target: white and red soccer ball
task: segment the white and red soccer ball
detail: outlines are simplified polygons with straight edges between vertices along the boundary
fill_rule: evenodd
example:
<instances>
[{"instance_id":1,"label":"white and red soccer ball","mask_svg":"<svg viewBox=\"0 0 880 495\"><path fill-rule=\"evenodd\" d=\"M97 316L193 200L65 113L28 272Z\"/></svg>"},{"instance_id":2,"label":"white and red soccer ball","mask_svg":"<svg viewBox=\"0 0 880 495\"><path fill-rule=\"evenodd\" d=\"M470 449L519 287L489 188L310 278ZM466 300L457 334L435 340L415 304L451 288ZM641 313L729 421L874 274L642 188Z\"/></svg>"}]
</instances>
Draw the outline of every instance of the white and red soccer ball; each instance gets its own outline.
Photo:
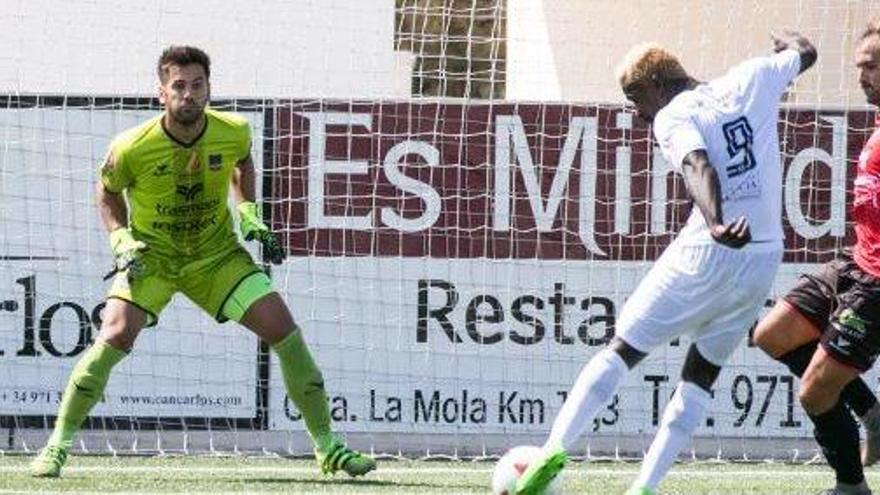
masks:
<instances>
[{"instance_id":1,"label":"white and red soccer ball","mask_svg":"<svg viewBox=\"0 0 880 495\"><path fill-rule=\"evenodd\" d=\"M542 452L541 448L534 446L517 446L509 450L500 458L495 467L492 479L492 491L493 495L514 495L517 481L523 473L528 467L530 463L541 456ZM550 484L545 492L548 495L559 493L560 480L561 476L557 476Z\"/></svg>"}]
</instances>

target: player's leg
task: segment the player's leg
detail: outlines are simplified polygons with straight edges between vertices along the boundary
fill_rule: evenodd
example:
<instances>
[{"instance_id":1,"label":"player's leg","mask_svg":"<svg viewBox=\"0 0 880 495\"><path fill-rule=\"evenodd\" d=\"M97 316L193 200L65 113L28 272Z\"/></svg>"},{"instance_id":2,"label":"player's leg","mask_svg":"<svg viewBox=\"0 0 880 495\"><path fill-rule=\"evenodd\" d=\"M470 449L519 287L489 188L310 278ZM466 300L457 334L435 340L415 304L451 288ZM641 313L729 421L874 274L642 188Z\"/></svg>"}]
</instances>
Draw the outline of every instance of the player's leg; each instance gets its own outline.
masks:
<instances>
[{"instance_id":1,"label":"player's leg","mask_svg":"<svg viewBox=\"0 0 880 495\"><path fill-rule=\"evenodd\" d=\"M858 452L858 429L850 414L839 399L841 390L861 373L871 368L880 350L880 284L872 277L865 274L853 263L847 263L840 271L840 278L848 283L838 286L837 306L822 336L820 345L804 373L800 395L801 403L816 427L816 439L835 471L838 483L837 490L843 493L868 493Z\"/></svg>"},{"instance_id":2,"label":"player's leg","mask_svg":"<svg viewBox=\"0 0 880 495\"><path fill-rule=\"evenodd\" d=\"M642 360L647 354L633 347L619 337L615 337L607 347L595 355L582 369L553 423L550 434L543 448L545 454L540 458L533 461L518 480L516 494L541 494L563 468L568 458L568 453L590 425L599 409L610 401L628 371Z\"/></svg>"},{"instance_id":3,"label":"player's leg","mask_svg":"<svg viewBox=\"0 0 880 495\"><path fill-rule=\"evenodd\" d=\"M32 475L40 477L57 477L66 461L74 436L94 406L101 397L113 367L125 357L132 346L141 328L146 324L147 316L145 312L136 306L120 299L110 298L104 308L102 324L99 336L78 361L71 373L59 408L53 432L44 448L31 465Z\"/></svg>"},{"instance_id":4,"label":"player's leg","mask_svg":"<svg viewBox=\"0 0 880 495\"><path fill-rule=\"evenodd\" d=\"M802 377L818 347L820 334L813 322L787 300L780 300L764 319L760 321L755 331L755 343L771 357L786 365L795 376ZM880 404L868 385L861 377L857 377L844 387L840 394L840 400L856 414L864 427L866 435L860 449L862 466L871 466L880 459Z\"/></svg>"},{"instance_id":5,"label":"player's leg","mask_svg":"<svg viewBox=\"0 0 880 495\"><path fill-rule=\"evenodd\" d=\"M735 251L718 246L704 251L706 279L713 281L703 290L698 286L693 289L712 302L704 320L694 327L694 343L688 350L682 370L680 382L666 407L657 432L643 461L639 475L630 488L630 494L646 494L653 493L697 428L704 418L711 400L711 390L723 365L742 341L748 328L756 318L770 289L782 257L781 250L761 252Z\"/></svg>"},{"instance_id":6,"label":"player's leg","mask_svg":"<svg viewBox=\"0 0 880 495\"><path fill-rule=\"evenodd\" d=\"M728 290L723 301L716 302L718 311L693 336L695 341L688 350L681 374L681 379L664 411L658 430L641 465L640 473L631 486L628 494L650 494L654 492L704 417L711 401L711 391L723 365L745 337L747 325L756 319L777 268L779 257L772 253L742 254L737 253L729 266L719 266L718 271L725 274L729 280L736 280L737 289Z\"/></svg>"},{"instance_id":7,"label":"player's leg","mask_svg":"<svg viewBox=\"0 0 880 495\"><path fill-rule=\"evenodd\" d=\"M270 278L258 268L246 250L237 246L212 258L205 258L184 268L188 281L181 290L194 302L216 317L219 321L234 320L249 329L270 346L278 358L288 395L302 414L307 429L313 441L323 471L331 473L340 469L355 477L375 469L375 461L369 457L347 448L339 438L333 434L328 402L322 375L313 359L300 330L295 323L285 302L273 288Z\"/></svg>"},{"instance_id":8,"label":"player's leg","mask_svg":"<svg viewBox=\"0 0 880 495\"><path fill-rule=\"evenodd\" d=\"M842 258L824 265L819 272L802 276L796 286L780 300L758 324L754 333L754 342L768 355L787 366L795 376L801 377L815 353L820 336L837 304L835 293L839 290L845 290L854 283L849 277L840 277L841 270L846 270L848 259ZM860 378L856 378L841 391L841 400L855 412L866 429L866 437L861 449L862 464L868 466L880 459L880 404L868 385Z\"/></svg>"},{"instance_id":9,"label":"player's leg","mask_svg":"<svg viewBox=\"0 0 880 495\"><path fill-rule=\"evenodd\" d=\"M554 420L542 457L532 462L517 482L517 493L541 493L564 466L568 454L590 425L597 411L611 400L628 371L644 358L651 349L671 339L683 329L690 328L706 304L694 302L691 297L694 280L688 275L696 272L689 264L692 259L671 246L652 268L625 304L617 321L617 335L607 347L599 352L583 367L557 416Z\"/></svg>"},{"instance_id":10,"label":"player's leg","mask_svg":"<svg viewBox=\"0 0 880 495\"><path fill-rule=\"evenodd\" d=\"M569 452L591 423L598 409L610 401L628 371L642 360L647 354L638 350L619 337L615 337L607 347L595 355L582 369L553 423L550 434L543 448L544 454L540 459L533 461L517 482L517 494L540 494L552 482L562 469L567 461Z\"/></svg>"},{"instance_id":11,"label":"player's leg","mask_svg":"<svg viewBox=\"0 0 880 495\"><path fill-rule=\"evenodd\" d=\"M819 329L786 299L779 299L770 311L756 325L753 336L753 342L769 356L786 365L796 376L801 376L810 360L821 335ZM806 362L800 358L792 359L789 354L808 344L813 348L808 350ZM798 356L797 352L791 356Z\"/></svg>"},{"instance_id":12,"label":"player's leg","mask_svg":"<svg viewBox=\"0 0 880 495\"><path fill-rule=\"evenodd\" d=\"M839 394L843 387L858 375L858 370L831 357L822 345L817 350L804 374L800 394L801 403L815 427L815 438L827 460L835 471L837 482L837 490L841 493L869 493L859 456L858 445L859 439L857 426L850 413L839 399Z\"/></svg>"},{"instance_id":13,"label":"player's leg","mask_svg":"<svg viewBox=\"0 0 880 495\"><path fill-rule=\"evenodd\" d=\"M550 434L545 445L551 447L560 447L567 451L571 450L592 422L598 410L612 399L627 372L643 360L647 354L635 348L619 337L615 337L607 347L595 355L582 369L570 391L552 426Z\"/></svg>"},{"instance_id":14,"label":"player's leg","mask_svg":"<svg viewBox=\"0 0 880 495\"><path fill-rule=\"evenodd\" d=\"M600 351L583 367L554 422L545 445L570 450L592 421L598 409L610 401L627 372L639 363L650 350L672 339L685 328L690 328L699 316L702 304L693 302L692 298L694 279L689 275L695 273L694 267L687 266L690 257L671 246L655 264L623 306L616 325L616 336L606 348Z\"/></svg>"},{"instance_id":15,"label":"player's leg","mask_svg":"<svg viewBox=\"0 0 880 495\"><path fill-rule=\"evenodd\" d=\"M245 280L230 300L254 299L253 302L241 304L247 308L240 316L227 313L269 345L278 358L288 395L302 414L306 427L317 447L332 440L331 423L323 377L312 357L299 329L295 324L286 305L278 294L271 291L270 281L264 274L256 274Z\"/></svg>"},{"instance_id":16,"label":"player's leg","mask_svg":"<svg viewBox=\"0 0 880 495\"><path fill-rule=\"evenodd\" d=\"M106 305L102 313L102 322L99 334L94 343L82 356L73 369L63 395L53 432L44 448L31 465L33 475L44 477L57 477L65 462L74 436L92 408L102 396L113 367L127 355L142 328L156 324L160 312L170 300L176 289L160 272L146 271L133 280L124 272L116 275L109 290ZM157 266L157 259L147 258L147 266Z\"/></svg>"},{"instance_id":17,"label":"player's leg","mask_svg":"<svg viewBox=\"0 0 880 495\"><path fill-rule=\"evenodd\" d=\"M372 458L350 449L332 432L328 401L322 376L309 351L300 329L296 326L284 301L277 293L271 292L252 302L241 317L239 322L269 344L278 357L288 395L301 413L315 445L315 451L324 473L333 473L341 469L351 476L363 475L376 468L376 463ZM249 277L262 287L254 287L246 280L241 286L242 295L233 298L246 297L250 286L251 294L270 288L268 279L264 274Z\"/></svg>"},{"instance_id":18,"label":"player's leg","mask_svg":"<svg viewBox=\"0 0 880 495\"><path fill-rule=\"evenodd\" d=\"M682 371L681 380L665 409L658 431L642 463L639 475L627 494L652 494L674 462L682 448L687 444L696 428L703 419L711 399L711 388L722 368L708 360L701 354L696 345L690 346Z\"/></svg>"}]
</instances>

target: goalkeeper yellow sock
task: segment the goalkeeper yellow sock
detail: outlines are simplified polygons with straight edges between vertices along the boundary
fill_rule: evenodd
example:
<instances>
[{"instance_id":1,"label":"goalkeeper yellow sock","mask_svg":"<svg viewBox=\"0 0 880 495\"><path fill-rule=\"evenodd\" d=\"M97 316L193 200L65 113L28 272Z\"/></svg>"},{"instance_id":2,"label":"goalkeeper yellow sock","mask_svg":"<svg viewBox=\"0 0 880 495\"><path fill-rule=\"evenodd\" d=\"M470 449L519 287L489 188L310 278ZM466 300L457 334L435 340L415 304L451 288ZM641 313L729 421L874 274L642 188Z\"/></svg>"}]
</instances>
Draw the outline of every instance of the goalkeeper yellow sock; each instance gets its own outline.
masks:
<instances>
[{"instance_id":1,"label":"goalkeeper yellow sock","mask_svg":"<svg viewBox=\"0 0 880 495\"><path fill-rule=\"evenodd\" d=\"M294 328L293 332L281 341L272 346L278 357L288 395L301 413L308 431L314 443L320 450L325 451L329 448L333 440L327 395L325 391L323 378L314 361L302 336L299 328Z\"/></svg>"},{"instance_id":2,"label":"goalkeeper yellow sock","mask_svg":"<svg viewBox=\"0 0 880 495\"><path fill-rule=\"evenodd\" d=\"M48 444L69 449L72 444L72 439L92 408L102 396L112 368L128 354L100 340L96 340L74 367L63 395L54 429Z\"/></svg>"}]
</instances>

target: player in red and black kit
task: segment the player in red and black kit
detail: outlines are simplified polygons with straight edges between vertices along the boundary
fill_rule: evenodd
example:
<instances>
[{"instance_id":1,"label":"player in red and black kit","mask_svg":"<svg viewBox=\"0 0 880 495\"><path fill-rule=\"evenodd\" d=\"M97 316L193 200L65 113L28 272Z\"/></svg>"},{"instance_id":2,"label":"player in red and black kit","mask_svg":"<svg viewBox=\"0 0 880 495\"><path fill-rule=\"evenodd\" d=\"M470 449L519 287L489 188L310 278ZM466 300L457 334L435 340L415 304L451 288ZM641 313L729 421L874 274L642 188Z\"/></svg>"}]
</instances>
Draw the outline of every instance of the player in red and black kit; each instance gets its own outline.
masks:
<instances>
[{"instance_id":1,"label":"player in red and black kit","mask_svg":"<svg viewBox=\"0 0 880 495\"><path fill-rule=\"evenodd\" d=\"M844 250L840 257L826 264L816 273L803 275L798 283L759 324L755 331L755 343L772 357L787 365L794 374L802 377L800 401L815 426L815 437L837 477L837 485L826 494L870 494L861 466L872 464L880 457L880 408L875 397L859 375L872 367L880 351L880 119L860 155L854 187L854 202L851 212L855 223L856 245L850 250ZM856 66L869 104L880 107L880 21L873 21L861 36L856 53ZM868 433L860 460L858 427L846 406L860 417Z\"/></svg>"}]
</instances>

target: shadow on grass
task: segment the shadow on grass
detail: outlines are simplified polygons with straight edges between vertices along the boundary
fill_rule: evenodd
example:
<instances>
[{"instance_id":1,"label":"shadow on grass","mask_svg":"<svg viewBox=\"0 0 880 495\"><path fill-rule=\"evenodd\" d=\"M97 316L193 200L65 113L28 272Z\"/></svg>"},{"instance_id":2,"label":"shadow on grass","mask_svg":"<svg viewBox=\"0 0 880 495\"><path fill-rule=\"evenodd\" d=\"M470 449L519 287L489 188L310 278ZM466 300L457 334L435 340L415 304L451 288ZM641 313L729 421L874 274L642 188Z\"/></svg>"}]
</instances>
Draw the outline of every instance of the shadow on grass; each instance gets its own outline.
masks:
<instances>
[{"instance_id":1,"label":"shadow on grass","mask_svg":"<svg viewBox=\"0 0 880 495\"><path fill-rule=\"evenodd\" d=\"M475 483L437 483L426 480L418 482L363 479L332 479L264 478L230 478L213 478L217 480L228 481L232 483L247 484L277 484L310 485L338 486L342 485L368 487L390 487L424 489L469 490L480 490L485 491L486 485Z\"/></svg>"},{"instance_id":2,"label":"shadow on grass","mask_svg":"<svg viewBox=\"0 0 880 495\"><path fill-rule=\"evenodd\" d=\"M259 490L260 485L272 490L285 485L298 490L307 489L310 484L316 491L318 486L328 488L345 486L355 488L392 489L396 493L413 493L424 490L429 491L459 492L466 491L486 492L487 487L480 483L422 481L407 481L360 479L324 479L285 477L256 477L212 476L210 481L212 486L239 486L246 485L251 489ZM23 484L31 489L59 491L75 490L83 487L84 481L89 489L101 490L101 483L95 484L95 476L74 476L57 479L35 479L27 477L11 480L3 480L12 483L0 483L2 489L16 489ZM143 478L136 480L128 480L130 489L159 488L166 484L161 482L156 484L152 481Z\"/></svg>"}]
</instances>

